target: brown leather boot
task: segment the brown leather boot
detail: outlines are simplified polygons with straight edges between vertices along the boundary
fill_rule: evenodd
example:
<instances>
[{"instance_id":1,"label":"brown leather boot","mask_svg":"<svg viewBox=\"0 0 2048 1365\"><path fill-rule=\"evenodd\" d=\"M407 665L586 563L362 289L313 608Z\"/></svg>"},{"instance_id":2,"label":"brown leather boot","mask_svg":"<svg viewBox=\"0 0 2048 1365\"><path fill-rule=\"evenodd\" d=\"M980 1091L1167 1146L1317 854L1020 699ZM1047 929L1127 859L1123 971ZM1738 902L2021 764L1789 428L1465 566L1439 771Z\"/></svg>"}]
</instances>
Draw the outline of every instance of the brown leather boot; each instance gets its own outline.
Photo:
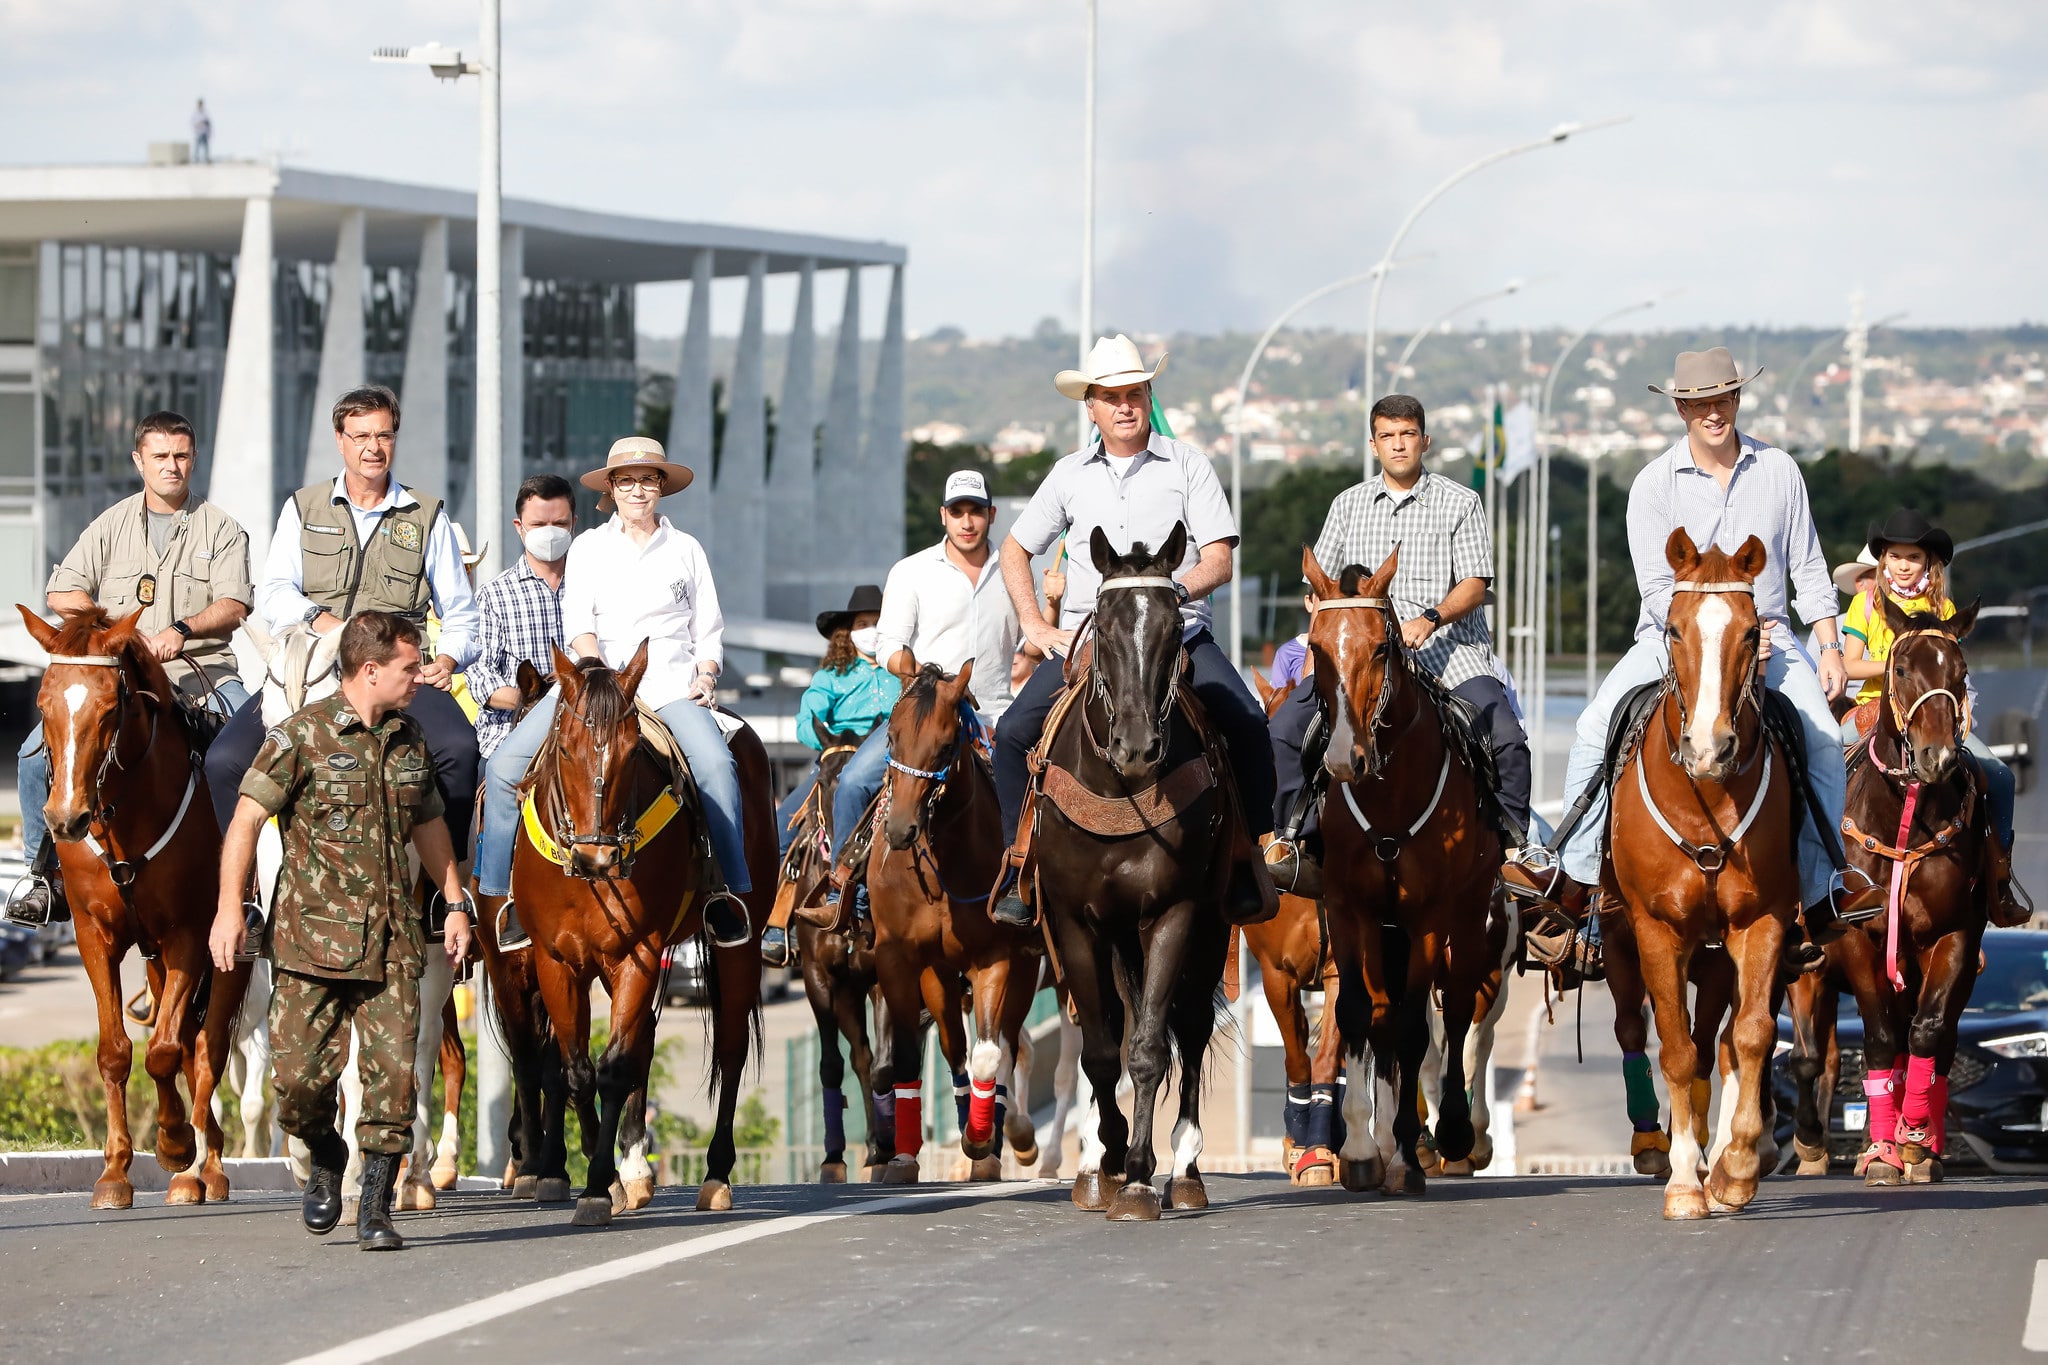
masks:
<instances>
[{"instance_id":1,"label":"brown leather boot","mask_svg":"<svg viewBox=\"0 0 2048 1365\"><path fill-rule=\"evenodd\" d=\"M818 899L795 905L792 911L794 915L815 926L828 931L836 929L842 917L841 902L845 888L851 876L850 869L836 862L828 875L826 895Z\"/></svg>"},{"instance_id":2,"label":"brown leather boot","mask_svg":"<svg viewBox=\"0 0 2048 1365\"><path fill-rule=\"evenodd\" d=\"M2002 928L2022 928L2030 923L2035 913L2031 900L2013 875L2011 857L1996 829L1987 829L1987 838L1991 880L1993 891L1988 913L1989 924Z\"/></svg>"},{"instance_id":3,"label":"brown leather boot","mask_svg":"<svg viewBox=\"0 0 2048 1365\"><path fill-rule=\"evenodd\" d=\"M1322 867L1303 847L1299 839L1284 839L1275 837L1266 845L1264 859L1267 873L1278 890L1310 899L1319 899L1322 892Z\"/></svg>"},{"instance_id":4,"label":"brown leather boot","mask_svg":"<svg viewBox=\"0 0 2048 1365\"><path fill-rule=\"evenodd\" d=\"M1257 856L1246 856L1235 859L1230 876L1230 882L1223 904L1223 913L1226 920L1235 926L1246 927L1268 922L1278 914L1278 891L1263 859Z\"/></svg>"}]
</instances>

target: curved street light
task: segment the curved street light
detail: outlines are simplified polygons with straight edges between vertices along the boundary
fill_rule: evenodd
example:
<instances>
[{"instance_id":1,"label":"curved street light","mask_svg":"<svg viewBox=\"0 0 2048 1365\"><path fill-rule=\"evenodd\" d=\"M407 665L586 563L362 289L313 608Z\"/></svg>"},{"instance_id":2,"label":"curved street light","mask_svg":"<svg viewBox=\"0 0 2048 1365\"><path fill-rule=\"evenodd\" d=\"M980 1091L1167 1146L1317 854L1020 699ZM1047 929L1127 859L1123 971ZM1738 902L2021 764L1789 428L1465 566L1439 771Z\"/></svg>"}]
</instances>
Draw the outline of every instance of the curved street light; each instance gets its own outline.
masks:
<instances>
[{"instance_id":1,"label":"curved street light","mask_svg":"<svg viewBox=\"0 0 2048 1365\"><path fill-rule=\"evenodd\" d=\"M1452 187L1482 169L1518 155L1561 143L1574 135L1624 123L1632 116L1624 115L1586 123L1568 122L1558 124L1542 137L1502 149L1475 160L1441 182L1410 210L1397 229L1380 259L1383 264L1391 261L1408 232L1424 211ZM1370 443L1369 414L1374 398L1374 378L1377 368L1376 350L1378 310L1385 277L1376 276L1369 306L1362 400L1365 414L1363 466L1366 474L1370 475L1372 458Z\"/></svg>"},{"instance_id":2,"label":"curved street light","mask_svg":"<svg viewBox=\"0 0 2048 1365\"><path fill-rule=\"evenodd\" d=\"M1516 278L1500 288L1468 299L1447 310L1410 338L1398 359L1389 370L1389 387L1397 381L1422 341L1461 313L1485 303L1515 294L1532 282Z\"/></svg>"}]
</instances>

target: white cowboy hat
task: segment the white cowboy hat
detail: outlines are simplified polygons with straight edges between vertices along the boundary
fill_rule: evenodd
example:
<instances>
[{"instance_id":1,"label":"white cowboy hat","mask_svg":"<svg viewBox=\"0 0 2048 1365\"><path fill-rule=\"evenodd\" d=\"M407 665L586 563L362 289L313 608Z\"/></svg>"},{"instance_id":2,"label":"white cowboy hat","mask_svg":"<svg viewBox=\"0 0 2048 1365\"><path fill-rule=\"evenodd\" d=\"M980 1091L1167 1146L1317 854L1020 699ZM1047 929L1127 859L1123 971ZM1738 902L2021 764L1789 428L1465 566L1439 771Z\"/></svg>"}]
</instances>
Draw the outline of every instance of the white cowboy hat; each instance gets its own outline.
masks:
<instances>
[{"instance_id":1,"label":"white cowboy hat","mask_svg":"<svg viewBox=\"0 0 2048 1365\"><path fill-rule=\"evenodd\" d=\"M1136 345L1127 335L1119 334L1112 338L1099 338L1084 363L1085 370L1061 370L1053 381L1061 395L1076 401L1084 400L1091 385L1118 387L1150 381L1165 370L1167 357L1164 351L1151 369L1146 368Z\"/></svg>"},{"instance_id":2,"label":"white cowboy hat","mask_svg":"<svg viewBox=\"0 0 2048 1365\"><path fill-rule=\"evenodd\" d=\"M474 568L480 563L488 549L488 542L473 551L463 526L457 521L450 524L456 538L463 563L465 568Z\"/></svg>"},{"instance_id":3,"label":"white cowboy hat","mask_svg":"<svg viewBox=\"0 0 2048 1365\"><path fill-rule=\"evenodd\" d=\"M1853 561L1844 562L1835 566L1832 572L1833 581L1840 591L1846 594L1854 594L1857 590L1857 579L1864 573L1874 572L1878 567L1878 562L1866 546Z\"/></svg>"}]
</instances>

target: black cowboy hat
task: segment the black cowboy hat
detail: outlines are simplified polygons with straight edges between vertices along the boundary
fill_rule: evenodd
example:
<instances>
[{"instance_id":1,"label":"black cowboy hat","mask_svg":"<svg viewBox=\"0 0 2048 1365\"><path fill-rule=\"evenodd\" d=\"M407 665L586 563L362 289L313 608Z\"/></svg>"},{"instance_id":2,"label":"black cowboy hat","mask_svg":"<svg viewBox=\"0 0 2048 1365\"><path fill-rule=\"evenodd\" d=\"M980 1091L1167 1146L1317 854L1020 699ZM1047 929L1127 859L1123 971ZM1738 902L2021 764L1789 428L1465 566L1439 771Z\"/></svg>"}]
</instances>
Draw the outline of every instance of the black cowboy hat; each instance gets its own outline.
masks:
<instances>
[{"instance_id":1,"label":"black cowboy hat","mask_svg":"<svg viewBox=\"0 0 2048 1365\"><path fill-rule=\"evenodd\" d=\"M1904 507L1895 510L1882 524L1870 523L1867 536L1867 547L1872 555L1881 561L1885 546L1892 544L1908 544L1920 547L1931 557L1947 563L1952 561L1954 549L1952 535L1934 524L1918 510Z\"/></svg>"},{"instance_id":2,"label":"black cowboy hat","mask_svg":"<svg viewBox=\"0 0 2048 1365\"><path fill-rule=\"evenodd\" d=\"M882 606L882 588L871 584L863 584L854 588L844 610L820 612L815 619L819 633L828 639L838 630L851 624L852 619L860 614L880 611Z\"/></svg>"}]
</instances>

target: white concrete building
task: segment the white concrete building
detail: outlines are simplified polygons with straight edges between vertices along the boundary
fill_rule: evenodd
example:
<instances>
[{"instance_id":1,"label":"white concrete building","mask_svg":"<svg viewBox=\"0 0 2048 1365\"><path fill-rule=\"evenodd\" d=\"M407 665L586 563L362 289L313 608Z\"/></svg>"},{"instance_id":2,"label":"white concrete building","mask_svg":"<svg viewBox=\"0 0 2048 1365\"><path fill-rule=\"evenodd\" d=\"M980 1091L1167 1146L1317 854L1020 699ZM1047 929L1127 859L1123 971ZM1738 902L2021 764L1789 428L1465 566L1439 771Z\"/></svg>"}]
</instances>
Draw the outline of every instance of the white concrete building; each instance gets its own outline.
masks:
<instances>
[{"instance_id":1,"label":"white concrete building","mask_svg":"<svg viewBox=\"0 0 2048 1365\"><path fill-rule=\"evenodd\" d=\"M170 166L0 167L0 601L40 604L46 571L98 511L140 486L127 459L133 422L160 406L185 412L198 428L199 487L248 527L259 562L283 499L304 482L339 472L325 414L340 390L366 381L390 384L402 397L401 479L446 498L477 540L507 541L511 497L523 476L548 470L572 476L636 428L635 286L664 280L693 282L667 446L698 478L669 514L708 545L739 649L803 649L815 642L810 613L842 602L851 583L878 580L902 550L903 247L893 244L592 212L512 198L503 204L506 317L504 508L480 516L473 504L475 197L469 193L251 163ZM718 279L746 280L739 346L715 463L710 296ZM764 335L783 328L764 316L766 280L779 274L800 280L772 449L765 420ZM847 302L822 395L813 318L814 278L844 271ZM859 283L867 268L888 297L874 374L861 375Z\"/></svg>"}]
</instances>

